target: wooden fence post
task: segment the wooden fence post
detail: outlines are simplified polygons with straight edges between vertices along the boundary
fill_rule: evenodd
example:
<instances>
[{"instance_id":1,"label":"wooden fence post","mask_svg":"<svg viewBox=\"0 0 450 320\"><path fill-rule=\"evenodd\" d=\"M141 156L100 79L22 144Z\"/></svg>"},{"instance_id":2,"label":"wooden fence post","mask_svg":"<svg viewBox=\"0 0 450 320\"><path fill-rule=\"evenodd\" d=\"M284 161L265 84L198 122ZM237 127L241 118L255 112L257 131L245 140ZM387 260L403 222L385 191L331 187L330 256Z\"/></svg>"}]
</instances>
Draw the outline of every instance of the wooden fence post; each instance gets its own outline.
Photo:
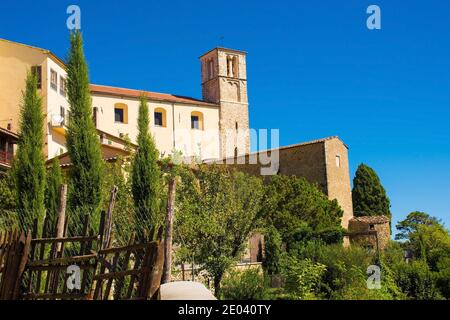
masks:
<instances>
[{"instance_id":1,"label":"wooden fence post","mask_svg":"<svg viewBox=\"0 0 450 320\"><path fill-rule=\"evenodd\" d=\"M60 185L59 199L58 218L56 228L56 238L61 238L64 237L66 217L65 219L66 213L67 189L67 185L65 184ZM61 249L61 243L58 243L57 248L58 253Z\"/></svg>"},{"instance_id":2,"label":"wooden fence post","mask_svg":"<svg viewBox=\"0 0 450 320\"><path fill-rule=\"evenodd\" d=\"M172 261L172 255L173 221L173 217L175 201L176 191L176 177L171 177L168 184L168 201L167 205L166 226L166 230L164 244L164 255L165 257L164 262L164 266L162 283L166 283L171 281Z\"/></svg>"},{"instance_id":3,"label":"wooden fence post","mask_svg":"<svg viewBox=\"0 0 450 320\"><path fill-rule=\"evenodd\" d=\"M29 232L26 237L23 232L19 235L15 230L11 236L5 258L4 267L0 290L0 300L11 300L19 298L21 279L22 281L22 275L27 262L31 240L31 235Z\"/></svg>"},{"instance_id":4,"label":"wooden fence post","mask_svg":"<svg viewBox=\"0 0 450 320\"><path fill-rule=\"evenodd\" d=\"M112 215L117 195L118 190L118 186L113 186L112 190L111 190L109 203L108 210L105 217L103 240L102 248L106 248L110 247L111 243L112 219Z\"/></svg>"}]
</instances>

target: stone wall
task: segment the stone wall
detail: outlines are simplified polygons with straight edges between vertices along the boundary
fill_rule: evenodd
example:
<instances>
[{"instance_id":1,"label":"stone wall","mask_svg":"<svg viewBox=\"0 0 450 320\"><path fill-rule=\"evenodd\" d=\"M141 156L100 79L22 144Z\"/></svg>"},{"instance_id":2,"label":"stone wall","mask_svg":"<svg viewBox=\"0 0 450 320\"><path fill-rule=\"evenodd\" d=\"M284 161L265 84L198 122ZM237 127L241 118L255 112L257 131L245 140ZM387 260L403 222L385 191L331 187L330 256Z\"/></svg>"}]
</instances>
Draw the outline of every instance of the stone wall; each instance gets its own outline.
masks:
<instances>
[{"instance_id":1,"label":"stone wall","mask_svg":"<svg viewBox=\"0 0 450 320\"><path fill-rule=\"evenodd\" d=\"M299 177L303 177L309 182L317 185L322 192L331 200L336 199L340 205L344 212L342 223L343 228L348 228L348 221L352 218L353 214L347 146L338 137L332 137L280 148L267 152L267 158L274 156L273 152L278 152L278 169L273 173L284 175L293 175ZM259 153L224 160L230 166L252 175L261 175L261 169L269 166L262 163L261 157L265 154ZM256 163L252 164L251 160L252 156ZM337 162L336 157L339 157L339 165Z\"/></svg>"},{"instance_id":2,"label":"stone wall","mask_svg":"<svg viewBox=\"0 0 450 320\"><path fill-rule=\"evenodd\" d=\"M384 250L388 244L390 240L390 227L389 220L383 216L378 217L356 217L350 220L349 223L350 240L351 244L357 245L370 248L376 249L378 245L379 250Z\"/></svg>"}]
</instances>

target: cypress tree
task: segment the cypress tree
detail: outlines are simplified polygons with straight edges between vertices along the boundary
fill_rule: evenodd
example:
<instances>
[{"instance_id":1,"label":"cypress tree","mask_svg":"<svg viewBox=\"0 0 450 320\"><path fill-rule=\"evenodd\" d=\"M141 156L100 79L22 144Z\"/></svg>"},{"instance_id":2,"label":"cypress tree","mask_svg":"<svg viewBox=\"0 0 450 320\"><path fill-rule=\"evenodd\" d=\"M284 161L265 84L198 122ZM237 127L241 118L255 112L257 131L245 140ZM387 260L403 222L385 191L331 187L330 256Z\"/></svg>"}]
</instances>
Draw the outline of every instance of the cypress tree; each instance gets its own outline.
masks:
<instances>
[{"instance_id":1,"label":"cypress tree","mask_svg":"<svg viewBox=\"0 0 450 320\"><path fill-rule=\"evenodd\" d=\"M19 219L21 227L25 230L30 230L33 224L33 220L37 218L40 225L43 221L43 217L45 212L44 202L45 184L45 157L43 152L44 146L44 116L42 110L42 98L38 95L37 88L37 78L29 72L26 79L26 88L22 95L23 95L20 113L20 123L18 148L15 160L13 166L13 172L17 195L17 206Z\"/></svg>"},{"instance_id":2,"label":"cypress tree","mask_svg":"<svg viewBox=\"0 0 450 320\"><path fill-rule=\"evenodd\" d=\"M47 180L45 198L45 204L46 210L47 222L50 228L49 230L55 230L56 223L58 214L59 203L59 199L60 187L63 182L63 179L61 171L60 164L58 157L54 157L52 161L52 165L50 169L47 173Z\"/></svg>"},{"instance_id":3,"label":"cypress tree","mask_svg":"<svg viewBox=\"0 0 450 320\"><path fill-rule=\"evenodd\" d=\"M70 106L70 114L67 133L67 146L69 155L73 165L69 170L68 214L71 221L70 225L72 234L77 233L82 225L84 215L90 215L90 225L96 229L99 221L102 199L102 190L103 163L100 143L92 117L92 104L89 87L88 70L84 55L82 36L79 30L70 34L70 40L71 46L67 66L67 80L68 98Z\"/></svg>"},{"instance_id":4,"label":"cypress tree","mask_svg":"<svg viewBox=\"0 0 450 320\"><path fill-rule=\"evenodd\" d=\"M390 201L383 186L381 184L379 177L373 169L364 164L360 164L356 172L353 182L352 198L355 216L369 216L384 215L391 216L390 207Z\"/></svg>"},{"instance_id":5,"label":"cypress tree","mask_svg":"<svg viewBox=\"0 0 450 320\"><path fill-rule=\"evenodd\" d=\"M159 153L155 146L155 143L149 131L149 111L146 98L142 95L140 101L138 119L138 125L137 150L132 163L132 192L135 208L136 234L139 240L145 239L148 235L147 233L154 228L156 228L160 225L162 216L161 215L160 199L161 193L161 180L162 176L161 171L157 162Z\"/></svg>"}]
</instances>

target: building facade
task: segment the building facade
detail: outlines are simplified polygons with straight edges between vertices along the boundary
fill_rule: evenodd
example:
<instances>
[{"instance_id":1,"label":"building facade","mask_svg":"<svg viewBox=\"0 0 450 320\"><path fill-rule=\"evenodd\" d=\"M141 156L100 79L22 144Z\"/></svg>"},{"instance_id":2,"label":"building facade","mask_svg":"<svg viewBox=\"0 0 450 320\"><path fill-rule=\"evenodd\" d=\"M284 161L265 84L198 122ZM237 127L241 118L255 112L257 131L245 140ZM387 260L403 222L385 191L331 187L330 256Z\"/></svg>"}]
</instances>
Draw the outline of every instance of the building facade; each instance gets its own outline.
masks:
<instances>
[{"instance_id":1,"label":"building facade","mask_svg":"<svg viewBox=\"0 0 450 320\"><path fill-rule=\"evenodd\" d=\"M217 47L200 58L203 93L203 100L183 96L99 85L91 85L93 119L98 129L111 135L123 138L128 137L131 142L136 142L138 132L137 125L139 99L142 94L147 97L150 111L151 132L155 139L156 145L162 156L166 156L175 151L181 152L186 157L195 157L200 160L217 159L238 153L245 154L249 149L248 126L248 107L246 89L246 69L244 52ZM0 39L0 126L10 127L12 132L17 132L19 123L21 96L27 72L34 72L38 78L38 88L43 98L43 107L46 118L46 130L45 153L48 159L58 156L66 152L65 136L66 126L70 113L66 90L66 67L63 61L47 50ZM206 68L207 62L211 69Z\"/></svg>"},{"instance_id":2,"label":"building facade","mask_svg":"<svg viewBox=\"0 0 450 320\"><path fill-rule=\"evenodd\" d=\"M215 48L200 56L202 100L173 94L168 94L91 84L90 88L92 97L92 116L98 131L105 159L113 159L115 154L122 155L127 141L135 144L138 132L137 125L139 99L142 94L147 97L150 113L150 129L162 157L177 151L190 158L194 157L198 160L208 163L230 158L239 163L241 169L253 174L261 174L261 168L266 165L251 163L248 103L246 57L246 52L224 48ZM38 87L43 100L46 127L45 152L48 160L58 155L63 165L70 166L66 145L66 126L70 113L66 89L66 67L64 62L48 50L0 39L0 127L7 127L13 134L17 134L20 113L21 93L24 88L27 72L34 72L38 78ZM341 225L347 229L349 221L353 215L349 172L348 147L337 136L324 139L268 150L279 154L276 163L276 170L271 173L301 176L314 183L331 199L336 199L345 212Z\"/></svg>"}]
</instances>

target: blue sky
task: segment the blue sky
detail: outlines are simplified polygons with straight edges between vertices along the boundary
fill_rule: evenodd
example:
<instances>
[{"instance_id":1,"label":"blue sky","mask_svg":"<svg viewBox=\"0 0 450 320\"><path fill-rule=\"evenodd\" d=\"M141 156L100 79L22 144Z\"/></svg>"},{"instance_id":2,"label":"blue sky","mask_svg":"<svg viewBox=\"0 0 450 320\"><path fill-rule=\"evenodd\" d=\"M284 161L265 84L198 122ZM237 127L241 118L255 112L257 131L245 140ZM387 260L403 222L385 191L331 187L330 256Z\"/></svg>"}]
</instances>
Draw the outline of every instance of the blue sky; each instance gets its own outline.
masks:
<instances>
[{"instance_id":1,"label":"blue sky","mask_svg":"<svg viewBox=\"0 0 450 320\"><path fill-rule=\"evenodd\" d=\"M440 0L403 1L399 0L293 1L125 1L1 1L0 6L0 37L49 49L62 58L66 56L68 45L68 32L66 28L66 7L71 4L80 5L82 12L82 28L85 40L85 50L90 68L91 82L96 83L201 97L199 55L218 45L247 51L250 123L251 128L279 128L281 146L338 134L348 145L352 179L358 163L364 162L376 170L391 199L394 222L404 218L410 211L420 210L441 218L449 227L450 223L450 2ZM366 9L372 3L381 7L382 30L369 31L366 27Z\"/></svg>"}]
</instances>

